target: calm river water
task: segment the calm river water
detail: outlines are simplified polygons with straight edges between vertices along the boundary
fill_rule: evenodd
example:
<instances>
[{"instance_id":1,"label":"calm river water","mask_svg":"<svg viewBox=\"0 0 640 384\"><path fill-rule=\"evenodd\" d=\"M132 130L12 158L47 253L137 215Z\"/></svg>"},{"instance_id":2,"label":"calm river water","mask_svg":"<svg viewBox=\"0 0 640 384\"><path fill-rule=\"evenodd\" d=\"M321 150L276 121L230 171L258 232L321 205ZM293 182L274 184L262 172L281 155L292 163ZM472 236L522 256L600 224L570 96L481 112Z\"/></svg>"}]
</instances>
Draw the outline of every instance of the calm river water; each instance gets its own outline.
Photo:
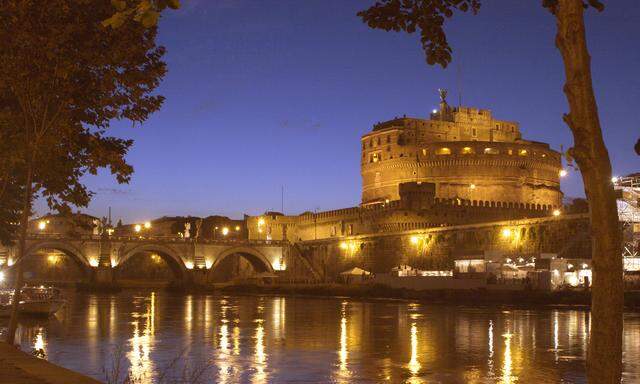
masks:
<instances>
[{"instance_id":1,"label":"calm river water","mask_svg":"<svg viewBox=\"0 0 640 384\"><path fill-rule=\"evenodd\" d=\"M584 365L589 327L589 311L573 309L539 309L531 310L433 305L400 301L364 301L339 298L314 298L259 296L173 295L165 292L123 293L116 295L70 294L70 304L53 319L22 321L19 335L24 350L43 349L50 361L102 380L107 372L122 379L127 372L139 383L156 383L186 377L188 381L227 383L303 382L310 383L402 382L415 383L585 383ZM625 382L640 382L640 314L630 313L625 316ZM0 321L0 326L6 327L7 319Z\"/></svg>"}]
</instances>

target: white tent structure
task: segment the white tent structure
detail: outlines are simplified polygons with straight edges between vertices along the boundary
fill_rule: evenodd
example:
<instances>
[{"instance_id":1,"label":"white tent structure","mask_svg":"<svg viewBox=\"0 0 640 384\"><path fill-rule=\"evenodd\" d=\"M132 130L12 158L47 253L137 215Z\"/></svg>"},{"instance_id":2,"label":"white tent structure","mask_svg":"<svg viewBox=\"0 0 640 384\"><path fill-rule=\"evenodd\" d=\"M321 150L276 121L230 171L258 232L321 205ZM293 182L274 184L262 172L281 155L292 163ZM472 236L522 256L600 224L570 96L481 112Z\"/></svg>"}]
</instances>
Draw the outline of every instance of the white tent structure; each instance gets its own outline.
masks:
<instances>
[{"instance_id":1,"label":"white tent structure","mask_svg":"<svg viewBox=\"0 0 640 384\"><path fill-rule=\"evenodd\" d=\"M354 267L352 268L340 273L340 275L345 276L358 276L369 275L372 273L370 272L362 269L358 267Z\"/></svg>"}]
</instances>

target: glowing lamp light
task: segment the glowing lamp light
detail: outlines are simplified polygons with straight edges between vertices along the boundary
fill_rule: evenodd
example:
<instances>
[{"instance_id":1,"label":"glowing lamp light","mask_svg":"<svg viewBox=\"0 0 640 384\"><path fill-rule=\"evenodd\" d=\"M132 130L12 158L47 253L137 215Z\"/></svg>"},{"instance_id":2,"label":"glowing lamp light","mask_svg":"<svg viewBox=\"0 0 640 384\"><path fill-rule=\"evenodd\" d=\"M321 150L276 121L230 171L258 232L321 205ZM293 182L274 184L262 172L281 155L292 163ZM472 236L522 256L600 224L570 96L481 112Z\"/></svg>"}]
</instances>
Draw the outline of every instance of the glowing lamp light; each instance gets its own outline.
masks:
<instances>
[{"instance_id":1,"label":"glowing lamp light","mask_svg":"<svg viewBox=\"0 0 640 384\"><path fill-rule=\"evenodd\" d=\"M144 224L144 228L146 229L150 229L151 227L151 223L148 221L147 220Z\"/></svg>"},{"instance_id":2,"label":"glowing lamp light","mask_svg":"<svg viewBox=\"0 0 640 384\"><path fill-rule=\"evenodd\" d=\"M262 226L265 225L265 221L264 218L260 218L258 221L258 226Z\"/></svg>"},{"instance_id":3,"label":"glowing lamp light","mask_svg":"<svg viewBox=\"0 0 640 384\"><path fill-rule=\"evenodd\" d=\"M555 211L554 209L552 213L553 215L554 216L559 216L561 215L561 211L559 209L555 209Z\"/></svg>"},{"instance_id":4,"label":"glowing lamp light","mask_svg":"<svg viewBox=\"0 0 640 384\"><path fill-rule=\"evenodd\" d=\"M38 225L38 229L41 230L47 229L46 228L46 223L47 225L46 221L42 220L40 221L39 221Z\"/></svg>"},{"instance_id":5,"label":"glowing lamp light","mask_svg":"<svg viewBox=\"0 0 640 384\"><path fill-rule=\"evenodd\" d=\"M582 266L583 269L587 269L588 267L589 266L585 263L583 263Z\"/></svg>"},{"instance_id":6,"label":"glowing lamp light","mask_svg":"<svg viewBox=\"0 0 640 384\"><path fill-rule=\"evenodd\" d=\"M410 240L411 244L416 245L418 244L420 239L417 235L414 235L410 237Z\"/></svg>"},{"instance_id":7,"label":"glowing lamp light","mask_svg":"<svg viewBox=\"0 0 640 384\"><path fill-rule=\"evenodd\" d=\"M619 178L615 176L611 178L611 182L613 183L617 183L619 179L617 179Z\"/></svg>"},{"instance_id":8,"label":"glowing lamp light","mask_svg":"<svg viewBox=\"0 0 640 384\"><path fill-rule=\"evenodd\" d=\"M140 224L136 224L134 227L134 231L136 232L140 232L142 230L142 226Z\"/></svg>"},{"instance_id":9,"label":"glowing lamp light","mask_svg":"<svg viewBox=\"0 0 640 384\"><path fill-rule=\"evenodd\" d=\"M472 190L476 188L476 185L474 184L470 184L469 188L472 189Z\"/></svg>"},{"instance_id":10,"label":"glowing lamp light","mask_svg":"<svg viewBox=\"0 0 640 384\"><path fill-rule=\"evenodd\" d=\"M108 228L106 231L109 236L113 235L114 231L114 229L112 228Z\"/></svg>"},{"instance_id":11,"label":"glowing lamp light","mask_svg":"<svg viewBox=\"0 0 640 384\"><path fill-rule=\"evenodd\" d=\"M99 263L98 259L94 258L90 258L89 261L89 265L92 267L98 267Z\"/></svg>"},{"instance_id":12,"label":"glowing lamp light","mask_svg":"<svg viewBox=\"0 0 640 384\"><path fill-rule=\"evenodd\" d=\"M507 228L503 228L501 232L502 237L506 238L510 238L512 236L512 232L511 229Z\"/></svg>"},{"instance_id":13,"label":"glowing lamp light","mask_svg":"<svg viewBox=\"0 0 640 384\"><path fill-rule=\"evenodd\" d=\"M7 265L10 267L14 265L15 264L15 260L11 258L10 257L7 261Z\"/></svg>"},{"instance_id":14,"label":"glowing lamp light","mask_svg":"<svg viewBox=\"0 0 640 384\"><path fill-rule=\"evenodd\" d=\"M227 227L223 227L222 230L222 234L223 236L227 236L229 233L229 228Z\"/></svg>"},{"instance_id":15,"label":"glowing lamp light","mask_svg":"<svg viewBox=\"0 0 640 384\"><path fill-rule=\"evenodd\" d=\"M340 242L339 247L343 250L347 250L348 248L348 244L345 242Z\"/></svg>"},{"instance_id":16,"label":"glowing lamp light","mask_svg":"<svg viewBox=\"0 0 640 384\"><path fill-rule=\"evenodd\" d=\"M562 168L559 172L559 177L561 177L562 178L567 176L568 174L567 170L563 169Z\"/></svg>"},{"instance_id":17,"label":"glowing lamp light","mask_svg":"<svg viewBox=\"0 0 640 384\"><path fill-rule=\"evenodd\" d=\"M568 265L567 263L567 268L570 269L572 269L574 267L573 264L569 263Z\"/></svg>"},{"instance_id":18,"label":"glowing lamp light","mask_svg":"<svg viewBox=\"0 0 640 384\"><path fill-rule=\"evenodd\" d=\"M193 269L194 267L194 263L192 261L189 261L185 262L185 267L188 269Z\"/></svg>"},{"instance_id":19,"label":"glowing lamp light","mask_svg":"<svg viewBox=\"0 0 640 384\"><path fill-rule=\"evenodd\" d=\"M213 264L213 260L210 259L206 259L205 261L205 265L206 269L210 269L211 268Z\"/></svg>"},{"instance_id":20,"label":"glowing lamp light","mask_svg":"<svg viewBox=\"0 0 640 384\"><path fill-rule=\"evenodd\" d=\"M114 268L118 265L118 261L115 259L111 259L110 262L111 267Z\"/></svg>"},{"instance_id":21,"label":"glowing lamp light","mask_svg":"<svg viewBox=\"0 0 640 384\"><path fill-rule=\"evenodd\" d=\"M437 109L433 109L432 112L434 114L436 114L438 112Z\"/></svg>"},{"instance_id":22,"label":"glowing lamp light","mask_svg":"<svg viewBox=\"0 0 640 384\"><path fill-rule=\"evenodd\" d=\"M286 265L285 263L280 261L281 260L275 260L272 265L274 270L277 271L282 271L286 270Z\"/></svg>"},{"instance_id":23,"label":"glowing lamp light","mask_svg":"<svg viewBox=\"0 0 640 384\"><path fill-rule=\"evenodd\" d=\"M236 231L240 231L240 227L238 224L235 228Z\"/></svg>"}]
</instances>

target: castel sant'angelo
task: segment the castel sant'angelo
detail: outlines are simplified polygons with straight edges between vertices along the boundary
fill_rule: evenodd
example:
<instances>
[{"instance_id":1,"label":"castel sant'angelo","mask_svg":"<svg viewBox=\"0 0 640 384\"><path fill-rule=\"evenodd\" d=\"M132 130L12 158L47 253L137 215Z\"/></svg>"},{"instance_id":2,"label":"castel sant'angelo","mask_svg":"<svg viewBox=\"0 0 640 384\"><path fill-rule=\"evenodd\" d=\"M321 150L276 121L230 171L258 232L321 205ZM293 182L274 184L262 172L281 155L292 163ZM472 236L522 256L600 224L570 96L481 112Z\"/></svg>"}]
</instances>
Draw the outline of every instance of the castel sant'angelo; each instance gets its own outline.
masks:
<instances>
[{"instance_id":1,"label":"castel sant'angelo","mask_svg":"<svg viewBox=\"0 0 640 384\"><path fill-rule=\"evenodd\" d=\"M379 123L361 137L362 200L360 206L323 212L306 212L292 217L273 212L247 219L248 236L253 239L301 241L318 240L349 236L386 233L426 228L551 216L554 211L561 208L563 195L560 189L561 154L549 148L549 144L522 139L518 123L495 119L490 110L465 107L452 107L447 103L445 90L440 90L440 108L432 111L428 119L402 117Z\"/></svg>"},{"instance_id":2,"label":"castel sant'angelo","mask_svg":"<svg viewBox=\"0 0 640 384\"><path fill-rule=\"evenodd\" d=\"M371 131L362 137L361 173L362 177L362 204L375 204L400 198L400 185L409 182L426 182L435 184L435 197L483 201L498 201L516 204L527 204L561 206L562 194L559 187L560 153L550 149L548 144L522 139L518 123L495 119L490 110L464 107L451 107L446 103L446 90L440 90L441 100L439 110L433 110L429 119L403 117L376 124Z\"/></svg>"}]
</instances>

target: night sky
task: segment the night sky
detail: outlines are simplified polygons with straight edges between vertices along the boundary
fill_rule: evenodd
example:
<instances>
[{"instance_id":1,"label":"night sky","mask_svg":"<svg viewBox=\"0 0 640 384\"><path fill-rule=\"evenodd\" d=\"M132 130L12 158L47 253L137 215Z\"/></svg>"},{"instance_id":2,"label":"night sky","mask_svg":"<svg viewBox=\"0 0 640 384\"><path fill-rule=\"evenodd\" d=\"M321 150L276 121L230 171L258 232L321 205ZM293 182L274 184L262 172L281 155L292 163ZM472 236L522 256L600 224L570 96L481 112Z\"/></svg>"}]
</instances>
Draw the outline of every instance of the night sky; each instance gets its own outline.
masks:
<instances>
[{"instance_id":1,"label":"night sky","mask_svg":"<svg viewBox=\"0 0 640 384\"><path fill-rule=\"evenodd\" d=\"M564 75L559 53L554 46L555 20L535 1L487 0L477 16L457 14L447 28L455 59L448 69L427 66L417 36L370 29L355 14L375 0L275 0L183 0L182 10L164 13L160 23L159 43L167 47L168 73L158 92L166 97L165 106L142 126L114 123L113 134L136 139L127 160L136 168L130 185L118 185L108 172L86 180L96 195L87 212L102 217L111 205L115 220L140 221L167 215L225 215L233 217L281 209L281 186L284 186L284 212L290 215L313 209L326 210L357 205L360 200L359 139L374 123L399 116L425 117L438 104L437 87L449 88L449 102L456 105L461 83L463 105L491 109L498 119L519 121L525 139L549 142L554 149L572 144L571 136L561 117L568 110L562 89ZM588 11L587 30L596 92L602 125L616 176L640 170L632 146L640 135L640 9L634 0L608 0L605 12ZM574 170L562 185L566 196L583 196L581 180ZM40 201L37 213L48 211Z\"/></svg>"}]
</instances>

